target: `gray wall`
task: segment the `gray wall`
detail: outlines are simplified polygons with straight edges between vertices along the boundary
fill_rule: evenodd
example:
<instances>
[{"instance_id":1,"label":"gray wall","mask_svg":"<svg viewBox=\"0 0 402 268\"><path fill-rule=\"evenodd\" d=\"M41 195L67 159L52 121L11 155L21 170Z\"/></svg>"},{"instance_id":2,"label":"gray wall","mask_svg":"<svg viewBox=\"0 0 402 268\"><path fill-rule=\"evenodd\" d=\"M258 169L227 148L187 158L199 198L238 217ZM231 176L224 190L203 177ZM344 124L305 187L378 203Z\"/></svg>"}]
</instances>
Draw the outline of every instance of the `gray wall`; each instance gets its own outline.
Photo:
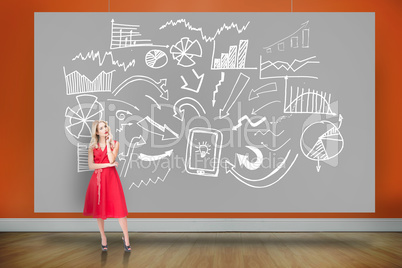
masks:
<instances>
[{"instance_id":1,"label":"gray wall","mask_svg":"<svg viewBox=\"0 0 402 268\"><path fill-rule=\"evenodd\" d=\"M85 123L74 114L87 113L97 119L106 119L111 126L113 135L120 143L120 157L118 170L124 190L129 212L375 212L375 179L374 18L374 13L35 13L35 212L82 212L86 190L93 171L86 171L85 147L89 142ZM237 46L236 58L246 57L243 65L237 62L222 69L212 69L214 60L229 52L230 46ZM95 93L74 77L84 75L92 82L104 71L102 82L104 92L98 91L100 83L94 83ZM127 28L132 28L134 42L120 42L120 28L125 36ZM135 148L129 149L130 140L141 135L145 144L136 144ZM153 50L167 54L152 65ZM145 161L160 156L172 150L171 154L156 161ZM195 129L200 127L207 130L190 138ZM95 55L99 50L100 57L84 57L93 50ZM247 47L239 45L240 40L248 40ZM202 158L200 151L209 147L207 154ZM84 147L81 157L77 150L79 145ZM166 85L162 88L158 83L166 78ZM79 94L71 91L79 88L85 91ZM219 168L209 161L218 159ZM181 54L182 46L187 46L188 50ZM116 32L113 39L112 18ZM183 88L184 80L188 81L187 89ZM72 60L82 52L82 57ZM184 114L177 114L179 107ZM127 79L132 83L122 84ZM192 162L196 156L199 162Z\"/></svg>"}]
</instances>

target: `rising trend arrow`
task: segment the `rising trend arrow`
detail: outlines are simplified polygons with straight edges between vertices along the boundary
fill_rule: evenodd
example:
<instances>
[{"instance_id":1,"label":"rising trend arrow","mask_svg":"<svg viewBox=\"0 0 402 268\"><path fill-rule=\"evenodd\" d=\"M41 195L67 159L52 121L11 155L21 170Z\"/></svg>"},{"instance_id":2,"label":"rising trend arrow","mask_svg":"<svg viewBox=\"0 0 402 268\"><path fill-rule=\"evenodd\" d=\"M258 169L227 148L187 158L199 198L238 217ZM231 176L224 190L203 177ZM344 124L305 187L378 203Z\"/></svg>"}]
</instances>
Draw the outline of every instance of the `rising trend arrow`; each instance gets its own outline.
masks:
<instances>
[{"instance_id":1,"label":"rising trend arrow","mask_svg":"<svg viewBox=\"0 0 402 268\"><path fill-rule=\"evenodd\" d=\"M225 104L223 108L219 110L219 119L221 119L228 116L230 110L234 104L241 94L248 82L250 78L242 73L240 73L234 86L230 94L228 99ZM237 92L234 94L232 93ZM231 103L230 104L230 105L227 104Z\"/></svg>"},{"instance_id":2,"label":"rising trend arrow","mask_svg":"<svg viewBox=\"0 0 402 268\"><path fill-rule=\"evenodd\" d=\"M194 74L196 78L196 81L197 83L194 82L194 88L188 87L188 83L184 77L182 75L181 78L183 80L184 84L181 88L187 90L192 91L198 93L202 84L204 78L204 74L200 75L199 76L193 68L192 71Z\"/></svg>"},{"instance_id":3,"label":"rising trend arrow","mask_svg":"<svg viewBox=\"0 0 402 268\"><path fill-rule=\"evenodd\" d=\"M179 135L172 130L165 124L164 125L164 126L161 125L156 122L148 116L147 116L136 123L136 124L145 130L156 135L158 135L162 137L162 140L166 140L175 139L179 138ZM162 133L148 129L148 125L149 124L145 123L145 127L143 121L146 121L153 126L160 130Z\"/></svg>"}]
</instances>

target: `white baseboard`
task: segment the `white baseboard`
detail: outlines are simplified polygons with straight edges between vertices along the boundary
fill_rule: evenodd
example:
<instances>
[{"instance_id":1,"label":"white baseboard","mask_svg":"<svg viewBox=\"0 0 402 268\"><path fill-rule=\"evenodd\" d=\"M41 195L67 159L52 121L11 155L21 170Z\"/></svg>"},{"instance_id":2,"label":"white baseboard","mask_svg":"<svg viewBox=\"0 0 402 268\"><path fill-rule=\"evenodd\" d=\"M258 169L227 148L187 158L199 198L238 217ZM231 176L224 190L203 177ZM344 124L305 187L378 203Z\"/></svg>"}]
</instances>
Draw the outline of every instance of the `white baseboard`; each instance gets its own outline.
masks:
<instances>
[{"instance_id":1,"label":"white baseboard","mask_svg":"<svg viewBox=\"0 0 402 268\"><path fill-rule=\"evenodd\" d=\"M245 219L241 218L229 219L224 218L220 219L211 218L205 219L183 219L151 218L147 219L127 218L129 232L402 232L402 218L308 218L258 219ZM89 219L63 218L0 218L0 232L99 232L96 218ZM105 232L120 232L121 229L117 219L112 218L105 220Z\"/></svg>"}]
</instances>

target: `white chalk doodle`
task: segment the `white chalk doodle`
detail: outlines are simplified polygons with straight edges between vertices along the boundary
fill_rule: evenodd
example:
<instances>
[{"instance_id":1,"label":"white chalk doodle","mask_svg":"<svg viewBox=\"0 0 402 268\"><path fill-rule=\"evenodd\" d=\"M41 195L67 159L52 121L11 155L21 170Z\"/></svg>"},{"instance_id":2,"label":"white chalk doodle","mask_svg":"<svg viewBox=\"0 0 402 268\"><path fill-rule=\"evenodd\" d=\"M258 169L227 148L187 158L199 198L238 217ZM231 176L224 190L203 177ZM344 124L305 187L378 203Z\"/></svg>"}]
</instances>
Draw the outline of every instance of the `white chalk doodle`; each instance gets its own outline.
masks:
<instances>
[{"instance_id":1,"label":"white chalk doodle","mask_svg":"<svg viewBox=\"0 0 402 268\"><path fill-rule=\"evenodd\" d=\"M66 75L65 67L62 68L64 73L66 88L66 94L69 95L86 93L105 92L111 92L111 88L113 73L115 70L108 72L103 71L97 75L95 79L91 80L86 76L81 74L76 70Z\"/></svg>"},{"instance_id":2,"label":"white chalk doodle","mask_svg":"<svg viewBox=\"0 0 402 268\"><path fill-rule=\"evenodd\" d=\"M202 57L202 48L198 40L191 41L188 37L183 37L183 38L170 48L170 52L172 55L173 59L177 61L177 65L184 67L190 67L194 65L195 65L195 61L192 59L195 57Z\"/></svg>"},{"instance_id":3,"label":"white chalk doodle","mask_svg":"<svg viewBox=\"0 0 402 268\"><path fill-rule=\"evenodd\" d=\"M271 67L273 67L277 70L283 69L287 71L291 70L291 71L295 72L302 68L303 67L309 64L314 64L321 63L318 61L312 61L312 59L316 58L316 56L312 56L302 60L296 60L298 59L293 60L293 62L289 64L288 62L282 61L277 61L273 62L269 60L265 61L266 62L261 62L261 56L260 59L260 72L262 72L267 69Z\"/></svg>"},{"instance_id":4,"label":"white chalk doodle","mask_svg":"<svg viewBox=\"0 0 402 268\"><path fill-rule=\"evenodd\" d=\"M166 86L167 80L168 79L162 79L158 82L157 82L153 79L147 76L139 75L135 75L128 78L121 83L112 93L115 96L123 89L129 84L133 83L134 82L143 81L148 83L154 86L161 93L160 97L166 100L170 99L169 98L168 90L163 88Z\"/></svg>"},{"instance_id":5,"label":"white chalk doodle","mask_svg":"<svg viewBox=\"0 0 402 268\"><path fill-rule=\"evenodd\" d=\"M194 98L188 97L184 97L176 101L173 107L174 114L173 116L181 121L183 121L185 112L183 108L185 106L189 106L193 108L199 116L207 114L206 113L206 112L202 105L196 100Z\"/></svg>"},{"instance_id":6,"label":"white chalk doodle","mask_svg":"<svg viewBox=\"0 0 402 268\"><path fill-rule=\"evenodd\" d=\"M163 140L179 139L179 135L168 127L165 123L164 126L163 126L159 124L152 119L148 116L147 116L136 123L139 126L145 130L153 134L158 135L162 137L162 141Z\"/></svg>"},{"instance_id":7,"label":"white chalk doodle","mask_svg":"<svg viewBox=\"0 0 402 268\"><path fill-rule=\"evenodd\" d=\"M219 80L217 85L215 86L215 90L213 92L212 105L214 108L216 101L216 95L218 92L219 88L224 80L225 76L225 73L223 72L221 72L221 76L220 80Z\"/></svg>"},{"instance_id":8,"label":"white chalk doodle","mask_svg":"<svg viewBox=\"0 0 402 268\"><path fill-rule=\"evenodd\" d=\"M254 69L258 69L255 67L246 67L246 61L248 48L249 40L240 40L238 46L234 45L235 46L230 46L227 52L221 54L221 56L215 57L216 46L216 42L214 39L213 44L213 49L211 61L211 70L222 70L235 69L239 70Z\"/></svg>"},{"instance_id":9,"label":"white chalk doodle","mask_svg":"<svg viewBox=\"0 0 402 268\"><path fill-rule=\"evenodd\" d=\"M240 73L235 84L232 89L230 94L225 104L222 109L219 110L219 118L221 119L228 116L230 110L243 91L248 82L250 78L250 77L242 73Z\"/></svg>"},{"instance_id":10,"label":"white chalk doodle","mask_svg":"<svg viewBox=\"0 0 402 268\"><path fill-rule=\"evenodd\" d=\"M257 113L258 112L262 109L274 103L279 103L282 101L275 100L277 101L273 101L265 104L259 108L255 110L253 107L251 114L253 115L256 115Z\"/></svg>"},{"instance_id":11,"label":"white chalk doodle","mask_svg":"<svg viewBox=\"0 0 402 268\"><path fill-rule=\"evenodd\" d=\"M107 52L104 53L102 58L99 51L95 53L92 49L90 53L89 51L84 57L82 53L80 53L73 58L72 61L74 61L78 59L85 61L89 59L93 60L94 62L97 58L98 60L99 67L103 65L106 59L110 59L109 60L112 65L116 65L117 67L122 68L123 68L125 72L130 67L134 67L135 65L135 59L132 60L127 63L123 62L120 63L119 60L115 60L111 51Z\"/></svg>"},{"instance_id":12,"label":"white chalk doodle","mask_svg":"<svg viewBox=\"0 0 402 268\"><path fill-rule=\"evenodd\" d=\"M269 145L265 144L262 142L261 143L264 147L271 151L275 151L274 152L279 150L288 143L291 139L290 137L289 139L280 146L279 147L274 149L267 146Z\"/></svg>"},{"instance_id":13,"label":"white chalk doodle","mask_svg":"<svg viewBox=\"0 0 402 268\"><path fill-rule=\"evenodd\" d=\"M172 168L169 168L162 180L159 176L158 176L156 180L155 181L150 178L149 179L146 183L144 180L139 181L141 182L137 184L133 182L129 188L129 190L130 190L132 186L135 186L139 189L142 184L145 186L149 186L148 185L151 181L154 185L155 184L159 181L162 182L164 182L167 176L171 169Z\"/></svg>"},{"instance_id":14,"label":"white chalk doodle","mask_svg":"<svg viewBox=\"0 0 402 268\"><path fill-rule=\"evenodd\" d=\"M88 162L88 146L87 144L83 144L77 143L77 172L81 172L92 171L89 169Z\"/></svg>"},{"instance_id":15,"label":"white chalk doodle","mask_svg":"<svg viewBox=\"0 0 402 268\"><path fill-rule=\"evenodd\" d=\"M309 21L302 23L300 28L293 33L289 35L270 45L263 48L267 53L272 53L275 45L279 52L280 51L284 51L285 49L285 42L289 42L288 43L287 47L294 48L309 48L309 29L306 28L309 22ZM299 42L301 38L301 46L299 46Z\"/></svg>"},{"instance_id":16,"label":"white chalk doodle","mask_svg":"<svg viewBox=\"0 0 402 268\"><path fill-rule=\"evenodd\" d=\"M194 83L191 84L193 84L192 87L188 87L189 85L185 78L182 75L181 78L183 80L184 84L181 88L187 90L197 93L198 93L200 89L204 78L204 74L198 75L194 69L192 69L193 74L194 72L195 78L196 78Z\"/></svg>"},{"instance_id":17,"label":"white chalk doodle","mask_svg":"<svg viewBox=\"0 0 402 268\"><path fill-rule=\"evenodd\" d=\"M277 86L276 82L271 82L273 83L268 83L263 85L255 90L251 89L249 95L248 100L250 101L254 99L259 98L261 94L273 92L277 92Z\"/></svg>"},{"instance_id":18,"label":"white chalk doodle","mask_svg":"<svg viewBox=\"0 0 402 268\"><path fill-rule=\"evenodd\" d=\"M149 161L147 162L153 161L157 161L166 157L168 157L172 155L173 151L173 149L170 150L165 152L165 153L157 155L149 155L141 153L139 155L139 159L143 161Z\"/></svg>"},{"instance_id":19,"label":"white chalk doodle","mask_svg":"<svg viewBox=\"0 0 402 268\"><path fill-rule=\"evenodd\" d=\"M256 127L258 126L267 120L266 117L263 117L256 121L257 122L252 122L250 118L246 115L244 115L238 120L238 124L232 127L232 130L237 130L242 124L243 120L247 120L252 127Z\"/></svg>"},{"instance_id":20,"label":"white chalk doodle","mask_svg":"<svg viewBox=\"0 0 402 268\"><path fill-rule=\"evenodd\" d=\"M121 171L120 176L126 177L127 173L128 170L131 165L132 158L134 154L135 148L137 148L145 144L146 144L146 142L141 135L140 136L132 138L126 154L123 153L123 152L118 155L118 157L119 161L123 161L123 165Z\"/></svg>"},{"instance_id":21,"label":"white chalk doodle","mask_svg":"<svg viewBox=\"0 0 402 268\"><path fill-rule=\"evenodd\" d=\"M130 106L131 107L138 111L140 111L139 108L127 102L121 100L115 99L108 99L106 100L111 101L123 103Z\"/></svg>"},{"instance_id":22,"label":"white chalk doodle","mask_svg":"<svg viewBox=\"0 0 402 268\"><path fill-rule=\"evenodd\" d=\"M155 49L147 52L147 53L145 56L145 62L148 67L155 69L159 69L165 66L168 62L168 58L165 52L160 50Z\"/></svg>"},{"instance_id":23,"label":"white chalk doodle","mask_svg":"<svg viewBox=\"0 0 402 268\"><path fill-rule=\"evenodd\" d=\"M258 169L261 165L263 161L263 155L261 151L256 147L252 146L245 146L248 148L253 151L256 155L256 161L252 162L249 161L248 156L249 155L242 155L238 153L236 155L240 166L244 166L249 170L254 170Z\"/></svg>"}]
</instances>

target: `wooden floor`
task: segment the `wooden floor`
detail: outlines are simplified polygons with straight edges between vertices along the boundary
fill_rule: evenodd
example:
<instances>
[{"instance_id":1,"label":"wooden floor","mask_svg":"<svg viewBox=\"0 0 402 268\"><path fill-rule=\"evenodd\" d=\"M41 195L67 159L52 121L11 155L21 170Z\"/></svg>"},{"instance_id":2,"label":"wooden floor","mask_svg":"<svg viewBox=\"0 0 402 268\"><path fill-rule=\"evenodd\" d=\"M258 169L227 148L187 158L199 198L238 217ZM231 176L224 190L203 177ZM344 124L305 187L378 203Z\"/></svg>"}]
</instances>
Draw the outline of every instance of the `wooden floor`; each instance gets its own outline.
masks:
<instances>
[{"instance_id":1,"label":"wooden floor","mask_svg":"<svg viewBox=\"0 0 402 268\"><path fill-rule=\"evenodd\" d=\"M130 233L132 253L125 253L123 247L120 233L107 233L109 252L101 252L99 233L0 233L0 267L142 267L290 267L379 267L383 268L396 267L402 267L402 233Z\"/></svg>"}]
</instances>

